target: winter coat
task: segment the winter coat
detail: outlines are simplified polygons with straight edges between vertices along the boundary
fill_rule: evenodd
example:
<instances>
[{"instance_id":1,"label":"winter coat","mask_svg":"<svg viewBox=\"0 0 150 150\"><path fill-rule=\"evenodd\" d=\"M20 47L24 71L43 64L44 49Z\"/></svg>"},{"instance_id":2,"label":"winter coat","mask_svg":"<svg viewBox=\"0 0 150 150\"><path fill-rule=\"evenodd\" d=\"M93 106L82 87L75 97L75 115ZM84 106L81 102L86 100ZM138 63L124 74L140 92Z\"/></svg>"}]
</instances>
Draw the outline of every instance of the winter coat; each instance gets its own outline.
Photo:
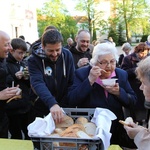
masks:
<instances>
[{"instance_id":1,"label":"winter coat","mask_svg":"<svg viewBox=\"0 0 150 150\"><path fill-rule=\"evenodd\" d=\"M24 68L26 67L24 63L23 64L23 60L22 62L17 62L15 58L10 54L12 53L9 53L8 56L7 60L6 58L7 65L7 69L9 74L10 74L7 78L7 83L10 88L12 85L13 80L14 82L14 86L20 85L19 86L20 89L21 87L22 91L22 98L17 100L14 100L8 103L7 104L6 106L7 110L7 114L10 115L18 114L22 114L26 113L30 110L31 104L29 101L30 99L29 100L30 87L30 83L29 79L24 79L23 77L20 79L18 79L15 75L16 72L20 71L21 66L22 67Z\"/></svg>"},{"instance_id":2,"label":"winter coat","mask_svg":"<svg viewBox=\"0 0 150 150\"><path fill-rule=\"evenodd\" d=\"M6 87L6 80L7 72L5 59L0 59L0 91L4 90ZM2 100L0 100L0 121L3 116L5 112L5 109L6 101Z\"/></svg>"},{"instance_id":3,"label":"winter coat","mask_svg":"<svg viewBox=\"0 0 150 150\"><path fill-rule=\"evenodd\" d=\"M105 94L104 88L95 82L91 87L88 77L91 68L90 66L87 66L80 68L75 71L75 76L73 84L70 88L68 94L69 103L70 107L92 108L94 108L98 107L108 109L111 111L117 116L117 120L113 121L113 123L111 131L113 134L112 138L114 142L118 142L118 133L116 132L121 132L120 130L121 128L123 133L123 127L117 122L120 120L124 119L124 115L123 112L122 107L129 107L129 105L134 105L136 102L136 96L130 85L128 81L128 77L127 72L123 70L118 68L115 69L116 77L112 77L114 78L118 78L118 81L120 89L120 96L118 97L112 94L108 93L108 94L107 98Z\"/></svg>"},{"instance_id":4,"label":"winter coat","mask_svg":"<svg viewBox=\"0 0 150 150\"><path fill-rule=\"evenodd\" d=\"M125 57L124 57L121 67L123 69L127 71L128 75L128 79L130 84L132 88L135 92L137 95L137 102L135 107L134 108L135 112L137 110L145 110L144 104L145 98L142 91L139 88L141 84L141 83L136 77L135 68L136 70L137 65L140 60L137 58L136 53L133 53L129 55Z\"/></svg>"},{"instance_id":5,"label":"winter coat","mask_svg":"<svg viewBox=\"0 0 150 150\"><path fill-rule=\"evenodd\" d=\"M76 49L75 46L72 46L70 49L71 52L73 56L75 67L76 68L78 68L77 64L79 60L79 59L84 58L88 58L90 60L92 56L89 48L86 52L81 52Z\"/></svg>"},{"instance_id":6,"label":"winter coat","mask_svg":"<svg viewBox=\"0 0 150 150\"><path fill-rule=\"evenodd\" d=\"M43 51L40 46L39 49L33 51L33 52L28 61L29 72L30 74L30 78L32 89L31 100L32 100L34 104L34 108L44 113L45 114L49 113L50 108L55 104L59 104L61 106L67 106L66 102L67 102L66 96L68 91L68 87L72 84L73 80L74 70L74 65L72 56L70 52L66 49L62 48L62 52L56 62L52 62L49 58L47 58L44 51Z\"/></svg>"}]
</instances>

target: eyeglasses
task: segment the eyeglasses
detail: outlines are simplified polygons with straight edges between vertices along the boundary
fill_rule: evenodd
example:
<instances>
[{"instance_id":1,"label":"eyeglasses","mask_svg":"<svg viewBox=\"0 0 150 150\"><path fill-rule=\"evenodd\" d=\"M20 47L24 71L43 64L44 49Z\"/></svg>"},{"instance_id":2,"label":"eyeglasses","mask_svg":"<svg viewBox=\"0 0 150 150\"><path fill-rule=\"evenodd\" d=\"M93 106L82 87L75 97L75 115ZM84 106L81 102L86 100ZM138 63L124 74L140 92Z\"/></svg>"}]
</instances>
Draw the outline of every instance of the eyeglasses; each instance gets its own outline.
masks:
<instances>
[{"instance_id":1,"label":"eyeglasses","mask_svg":"<svg viewBox=\"0 0 150 150\"><path fill-rule=\"evenodd\" d=\"M98 59L97 61L100 65L105 66L109 65L107 64L114 65L116 64L116 60L115 59L111 59L113 60L110 60L110 62L106 61L101 61L101 63Z\"/></svg>"}]
</instances>

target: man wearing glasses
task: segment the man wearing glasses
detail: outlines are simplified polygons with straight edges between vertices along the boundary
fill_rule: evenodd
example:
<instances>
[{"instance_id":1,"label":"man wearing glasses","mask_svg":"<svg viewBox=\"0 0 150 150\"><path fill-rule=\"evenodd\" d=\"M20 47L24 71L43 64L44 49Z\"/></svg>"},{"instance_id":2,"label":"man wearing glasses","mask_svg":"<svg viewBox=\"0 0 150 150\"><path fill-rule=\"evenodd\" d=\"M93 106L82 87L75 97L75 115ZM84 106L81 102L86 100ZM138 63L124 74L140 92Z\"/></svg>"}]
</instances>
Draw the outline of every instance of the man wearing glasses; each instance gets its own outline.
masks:
<instances>
[{"instance_id":1,"label":"man wearing glasses","mask_svg":"<svg viewBox=\"0 0 150 150\"><path fill-rule=\"evenodd\" d=\"M112 136L111 139L111 144L117 144L121 146L128 146L129 145L125 145L125 140L121 139L121 135L126 132L125 131L122 125L120 125L118 121L125 118L124 117L122 106L123 107L129 107L131 103L133 105L134 105L136 101L136 96L130 85L128 81L128 77L127 72L119 68L116 68L116 62L118 59L117 49L111 44L107 43L100 43L102 44L97 44L94 48L92 58L90 61L90 65L82 67L82 68L76 70L75 73L75 77L74 82L70 89L68 94L69 102L70 106L74 107L87 108L95 108L97 107L109 109L111 111L117 116L117 119L113 121L111 129ZM117 78L117 84L116 82L114 86L106 86L102 84L102 80L105 79L110 79L112 78ZM133 143L133 147L137 147L134 145Z\"/></svg>"},{"instance_id":2,"label":"man wearing glasses","mask_svg":"<svg viewBox=\"0 0 150 150\"><path fill-rule=\"evenodd\" d=\"M71 47L70 50L73 56L74 60L75 68L79 68L88 64L92 56L91 55L89 47L90 43L90 35L89 31L85 30L80 30L77 34L75 41L76 41L76 45Z\"/></svg>"}]
</instances>

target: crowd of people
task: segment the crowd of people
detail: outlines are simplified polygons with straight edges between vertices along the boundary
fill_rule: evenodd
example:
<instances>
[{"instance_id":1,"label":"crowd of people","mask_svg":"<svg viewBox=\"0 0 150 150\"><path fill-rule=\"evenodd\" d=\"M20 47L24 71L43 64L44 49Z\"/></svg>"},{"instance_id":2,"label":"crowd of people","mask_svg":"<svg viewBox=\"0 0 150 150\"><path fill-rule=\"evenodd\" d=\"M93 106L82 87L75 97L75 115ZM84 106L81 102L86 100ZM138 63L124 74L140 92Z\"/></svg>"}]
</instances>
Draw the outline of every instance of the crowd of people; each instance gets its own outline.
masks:
<instances>
[{"instance_id":1,"label":"crowd of people","mask_svg":"<svg viewBox=\"0 0 150 150\"><path fill-rule=\"evenodd\" d=\"M64 115L62 108L60 107L67 107L71 108L75 107L82 108L94 108L98 107L108 109L114 113L118 118L112 122L111 131L112 135L110 143L120 145L121 147L136 148L140 150L144 150L144 147L150 147L149 141L150 139L150 131L144 125L148 126L148 122L150 103L150 97L149 93L150 85L150 59L149 54L150 46L145 42L141 42L132 50L130 43L124 43L122 46L123 54L119 55L114 43L111 37L92 46L90 42L91 40L90 32L87 30L79 30L75 38L74 42L72 38L67 38L67 45L63 46L63 38L58 29L53 26L48 26L41 37L32 44L30 44L30 49L22 37L10 39L10 37L5 31L0 31L0 114L0 138L8 138L8 132L9 130L12 139L31 139L28 136L27 126L34 121L36 117L43 117L51 113L55 122L62 122ZM119 120L124 120L128 115L132 117L135 123L131 123L130 127L122 126L119 122ZM116 78L117 80L114 86L107 86L103 85L102 80ZM128 137L127 142L122 135ZM29 56L25 55L28 51ZM13 97L17 98L14 100L9 100L14 98ZM15 97L21 94L19 98ZM137 121L139 125L136 124Z\"/></svg>"}]
</instances>

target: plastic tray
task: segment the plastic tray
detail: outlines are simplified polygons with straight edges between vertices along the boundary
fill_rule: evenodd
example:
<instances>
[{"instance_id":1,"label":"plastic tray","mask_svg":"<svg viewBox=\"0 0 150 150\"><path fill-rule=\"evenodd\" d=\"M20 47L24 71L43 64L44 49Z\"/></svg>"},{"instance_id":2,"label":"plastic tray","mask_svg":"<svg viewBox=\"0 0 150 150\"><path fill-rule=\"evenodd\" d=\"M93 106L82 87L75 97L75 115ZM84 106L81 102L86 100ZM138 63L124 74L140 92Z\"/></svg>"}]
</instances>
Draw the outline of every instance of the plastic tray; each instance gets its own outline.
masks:
<instances>
[{"instance_id":1,"label":"plastic tray","mask_svg":"<svg viewBox=\"0 0 150 150\"><path fill-rule=\"evenodd\" d=\"M58 137L60 138L54 137L31 137L32 140L34 144L39 144L40 148L40 150L101 150L101 143L102 143L101 139L97 138L89 139L78 138ZM71 117L75 120L79 117L82 116L86 118L90 121L94 113L95 109L87 108L63 108L67 115ZM69 146L55 146L55 144L53 144L58 142L61 143L61 142L64 143L74 144L73 147Z\"/></svg>"}]
</instances>

